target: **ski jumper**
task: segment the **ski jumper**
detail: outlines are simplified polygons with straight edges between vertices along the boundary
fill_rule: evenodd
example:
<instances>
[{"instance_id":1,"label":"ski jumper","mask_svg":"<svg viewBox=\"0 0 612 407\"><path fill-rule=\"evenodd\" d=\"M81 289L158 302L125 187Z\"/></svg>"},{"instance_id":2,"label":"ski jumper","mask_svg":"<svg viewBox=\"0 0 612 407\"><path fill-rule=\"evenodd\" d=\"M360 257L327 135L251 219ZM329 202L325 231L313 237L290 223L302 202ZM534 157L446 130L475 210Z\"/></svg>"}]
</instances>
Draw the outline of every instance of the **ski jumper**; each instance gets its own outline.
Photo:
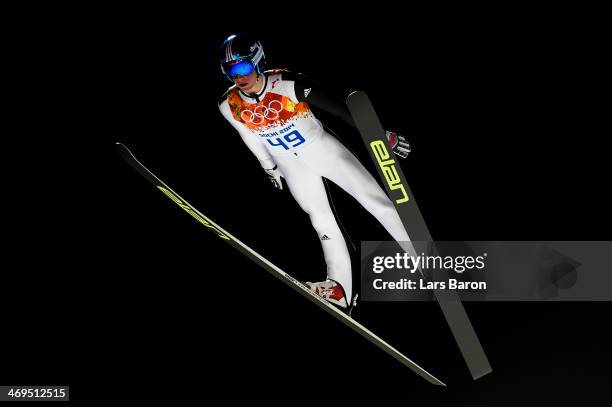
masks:
<instances>
[{"instance_id":1,"label":"ski jumper","mask_svg":"<svg viewBox=\"0 0 612 407\"><path fill-rule=\"evenodd\" d=\"M327 269L327 277L343 285L348 301L353 297L351 263L348 248L329 203L324 185L323 178L330 180L348 193L376 218L396 241L410 241L393 204L370 173L343 144L327 132L310 109L309 103L335 115L354 127L354 123L345 105L314 86L305 76L285 71L272 70L264 73L264 86L258 95L245 94L233 85L221 98L219 109L227 121L237 130L245 144L257 158L264 169L278 167L293 197L304 211L308 214L321 242Z\"/></svg>"}]
</instances>

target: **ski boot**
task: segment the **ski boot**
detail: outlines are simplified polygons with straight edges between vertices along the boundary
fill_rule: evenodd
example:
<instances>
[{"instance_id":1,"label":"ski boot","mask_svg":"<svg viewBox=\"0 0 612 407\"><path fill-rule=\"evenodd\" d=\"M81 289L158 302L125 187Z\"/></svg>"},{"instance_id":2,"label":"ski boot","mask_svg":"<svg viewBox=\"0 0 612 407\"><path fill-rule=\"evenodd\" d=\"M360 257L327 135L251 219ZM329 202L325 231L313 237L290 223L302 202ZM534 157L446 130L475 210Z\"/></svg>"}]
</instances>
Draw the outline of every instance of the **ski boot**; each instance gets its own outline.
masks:
<instances>
[{"instance_id":1,"label":"ski boot","mask_svg":"<svg viewBox=\"0 0 612 407\"><path fill-rule=\"evenodd\" d=\"M354 295L352 300L349 306L349 301L346 297L343 287L337 282L334 280L328 279L321 282L305 282L306 285L313 291L328 302L340 308L350 316L353 309L356 306L358 294Z\"/></svg>"}]
</instances>

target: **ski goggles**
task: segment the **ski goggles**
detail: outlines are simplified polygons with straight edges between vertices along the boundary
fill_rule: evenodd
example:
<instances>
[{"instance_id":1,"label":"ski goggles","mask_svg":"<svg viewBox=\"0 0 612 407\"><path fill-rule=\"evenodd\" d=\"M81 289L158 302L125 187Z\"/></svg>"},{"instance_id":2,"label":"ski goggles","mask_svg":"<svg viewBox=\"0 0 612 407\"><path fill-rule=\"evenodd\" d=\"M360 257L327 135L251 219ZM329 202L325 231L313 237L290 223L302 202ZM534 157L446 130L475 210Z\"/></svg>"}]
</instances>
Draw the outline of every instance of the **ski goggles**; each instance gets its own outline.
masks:
<instances>
[{"instance_id":1,"label":"ski goggles","mask_svg":"<svg viewBox=\"0 0 612 407\"><path fill-rule=\"evenodd\" d=\"M239 61L224 65L224 70L226 74L231 79L235 79L238 75L242 76L246 76L250 74L255 70L255 66L249 61Z\"/></svg>"}]
</instances>

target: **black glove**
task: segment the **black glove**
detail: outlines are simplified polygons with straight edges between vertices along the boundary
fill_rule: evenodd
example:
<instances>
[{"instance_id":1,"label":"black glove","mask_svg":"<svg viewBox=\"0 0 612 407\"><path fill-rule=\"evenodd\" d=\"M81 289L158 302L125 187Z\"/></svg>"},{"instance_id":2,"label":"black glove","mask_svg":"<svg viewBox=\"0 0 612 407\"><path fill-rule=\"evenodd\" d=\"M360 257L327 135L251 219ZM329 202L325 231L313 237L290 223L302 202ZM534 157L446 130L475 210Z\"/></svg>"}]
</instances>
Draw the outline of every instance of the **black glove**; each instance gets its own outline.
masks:
<instances>
[{"instance_id":1,"label":"black glove","mask_svg":"<svg viewBox=\"0 0 612 407\"><path fill-rule=\"evenodd\" d=\"M405 138L401 134L393 132L386 131L386 135L391 147L392 151L398 156L402 158L406 158L411 151L410 145Z\"/></svg>"}]
</instances>

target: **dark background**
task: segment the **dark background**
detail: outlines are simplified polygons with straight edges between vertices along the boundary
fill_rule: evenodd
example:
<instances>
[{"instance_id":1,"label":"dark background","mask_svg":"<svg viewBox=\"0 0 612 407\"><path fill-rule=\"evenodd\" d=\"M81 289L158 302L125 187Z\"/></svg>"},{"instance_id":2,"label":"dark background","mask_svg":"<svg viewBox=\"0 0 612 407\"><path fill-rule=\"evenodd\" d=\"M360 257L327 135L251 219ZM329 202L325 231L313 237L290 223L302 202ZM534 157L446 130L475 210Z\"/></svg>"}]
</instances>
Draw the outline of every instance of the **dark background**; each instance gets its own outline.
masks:
<instances>
[{"instance_id":1,"label":"dark background","mask_svg":"<svg viewBox=\"0 0 612 407\"><path fill-rule=\"evenodd\" d=\"M407 135L414 152L401 164L435 240L609 240L608 166L601 96L603 57L597 42L598 25L529 20L426 18L391 19L397 9L351 21L305 17L296 25L296 16L275 7L263 14L277 23L238 25L224 18L214 24L198 15L167 13L164 9L110 13L108 18L84 18L72 25L55 24L47 35L36 35L34 47L16 47L18 54L35 61L16 60L25 89L13 105L32 108L20 121L6 150L7 258L0 301L5 317L1 382L7 384L70 384L72 399L155 398L266 402L276 404L376 401L396 405L429 401L459 405L574 404L605 405L609 397L609 303L469 303L465 305L495 372L473 383L436 303L363 303L355 315L370 328L449 385L444 389L432 386L283 285L181 211L120 160L112 143L125 143L145 165L202 212L290 274L303 279L324 278L324 265L318 241L308 219L286 191L276 191L266 180L258 164L217 110L217 99L229 85L219 72L217 57L220 41L237 30L260 36L270 65L303 72L340 94L359 88L368 92L385 126ZM385 231L343 191L331 188L342 221L355 241L386 239ZM322 116L368 166L369 161L356 133Z\"/></svg>"}]
</instances>

